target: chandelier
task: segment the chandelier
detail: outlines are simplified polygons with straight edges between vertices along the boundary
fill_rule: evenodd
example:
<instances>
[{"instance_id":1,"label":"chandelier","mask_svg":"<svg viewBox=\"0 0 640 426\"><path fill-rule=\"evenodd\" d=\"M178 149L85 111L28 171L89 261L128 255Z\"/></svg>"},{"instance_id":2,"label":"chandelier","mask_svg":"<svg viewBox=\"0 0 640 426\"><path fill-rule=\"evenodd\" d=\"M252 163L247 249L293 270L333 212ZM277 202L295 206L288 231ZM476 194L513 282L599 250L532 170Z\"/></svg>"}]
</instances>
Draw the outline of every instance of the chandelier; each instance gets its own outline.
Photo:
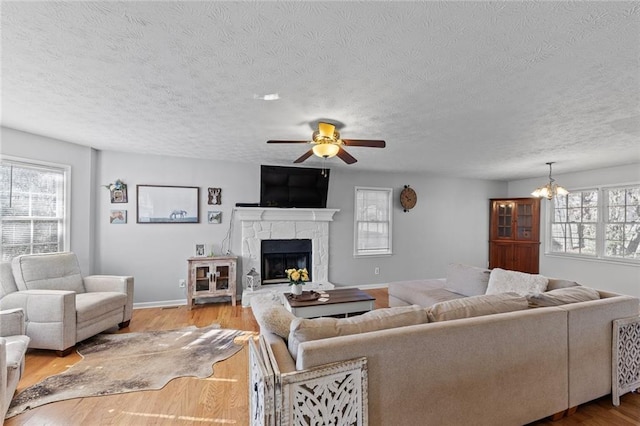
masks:
<instances>
[{"instance_id":1,"label":"chandelier","mask_svg":"<svg viewBox=\"0 0 640 426\"><path fill-rule=\"evenodd\" d=\"M569 191L563 187L556 184L554 179L552 177L552 164L555 162L546 162L549 166L549 183L543 186L538 188L530 194L533 196L540 198L544 197L550 200L556 196L560 195L561 196L569 194Z\"/></svg>"}]
</instances>

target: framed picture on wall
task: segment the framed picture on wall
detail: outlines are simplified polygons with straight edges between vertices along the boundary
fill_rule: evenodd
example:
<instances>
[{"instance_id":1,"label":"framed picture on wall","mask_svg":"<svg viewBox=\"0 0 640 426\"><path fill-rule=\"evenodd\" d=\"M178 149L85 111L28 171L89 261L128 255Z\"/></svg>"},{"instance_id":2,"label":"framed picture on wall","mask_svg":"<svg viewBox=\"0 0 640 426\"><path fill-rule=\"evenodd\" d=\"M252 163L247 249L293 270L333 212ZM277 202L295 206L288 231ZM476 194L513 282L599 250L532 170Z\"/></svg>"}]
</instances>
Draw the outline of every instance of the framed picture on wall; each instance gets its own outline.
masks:
<instances>
[{"instance_id":1,"label":"framed picture on wall","mask_svg":"<svg viewBox=\"0 0 640 426\"><path fill-rule=\"evenodd\" d=\"M207 220L209 224L220 224L221 222L222 212L220 211L208 211L207 214Z\"/></svg>"},{"instance_id":2,"label":"framed picture on wall","mask_svg":"<svg viewBox=\"0 0 640 426\"><path fill-rule=\"evenodd\" d=\"M111 210L109 219L111 224L126 224L127 222L127 210Z\"/></svg>"},{"instance_id":3,"label":"framed picture on wall","mask_svg":"<svg viewBox=\"0 0 640 426\"><path fill-rule=\"evenodd\" d=\"M199 223L199 187L174 186L147 185L137 185L137 223Z\"/></svg>"}]
</instances>

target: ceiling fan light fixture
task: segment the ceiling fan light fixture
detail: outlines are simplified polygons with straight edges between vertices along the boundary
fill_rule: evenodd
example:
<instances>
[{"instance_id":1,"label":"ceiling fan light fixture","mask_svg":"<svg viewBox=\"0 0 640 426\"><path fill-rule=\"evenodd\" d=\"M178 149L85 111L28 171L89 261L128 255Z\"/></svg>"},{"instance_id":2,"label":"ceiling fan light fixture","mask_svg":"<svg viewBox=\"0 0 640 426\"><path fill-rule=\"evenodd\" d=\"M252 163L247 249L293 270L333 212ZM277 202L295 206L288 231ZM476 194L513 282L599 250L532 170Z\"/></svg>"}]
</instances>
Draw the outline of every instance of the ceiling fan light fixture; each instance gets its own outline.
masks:
<instances>
[{"instance_id":1,"label":"ceiling fan light fixture","mask_svg":"<svg viewBox=\"0 0 640 426\"><path fill-rule=\"evenodd\" d=\"M315 144L312 149L314 154L319 157L324 158L329 158L333 157L338 153L340 149L339 145L328 143Z\"/></svg>"},{"instance_id":2,"label":"ceiling fan light fixture","mask_svg":"<svg viewBox=\"0 0 640 426\"><path fill-rule=\"evenodd\" d=\"M335 126L331 124L322 122L318 122L318 131L320 135L321 136L325 138L332 138L334 135L335 130Z\"/></svg>"},{"instance_id":3,"label":"ceiling fan light fixture","mask_svg":"<svg viewBox=\"0 0 640 426\"><path fill-rule=\"evenodd\" d=\"M532 196L539 198L545 198L550 200L556 196L563 196L569 194L569 191L563 187L556 184L554 179L552 177L552 166L553 162L548 162L545 164L549 165L549 183L543 186L538 188L531 193Z\"/></svg>"}]
</instances>

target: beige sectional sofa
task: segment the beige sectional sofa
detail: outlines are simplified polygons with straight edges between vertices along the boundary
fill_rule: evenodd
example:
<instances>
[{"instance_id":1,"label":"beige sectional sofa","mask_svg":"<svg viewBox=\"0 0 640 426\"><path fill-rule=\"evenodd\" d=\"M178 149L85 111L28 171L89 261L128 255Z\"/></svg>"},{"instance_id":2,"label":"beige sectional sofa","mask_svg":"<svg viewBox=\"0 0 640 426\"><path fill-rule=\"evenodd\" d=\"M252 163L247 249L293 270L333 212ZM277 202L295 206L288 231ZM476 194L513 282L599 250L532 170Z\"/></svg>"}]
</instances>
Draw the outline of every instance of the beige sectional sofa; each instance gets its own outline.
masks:
<instances>
[{"instance_id":1,"label":"beige sectional sofa","mask_svg":"<svg viewBox=\"0 0 640 426\"><path fill-rule=\"evenodd\" d=\"M639 315L639 302L637 298L604 292L563 290L577 284L561 280L544 281L554 289L535 300L522 294L503 292L501 286L489 286L490 271L456 265L450 268L448 279L389 283L389 300L393 307L348 319L326 319L312 320L291 318L276 303L267 308L256 306L257 319L261 327L261 344L251 346L252 424L296 424L313 415L322 417L324 422L339 419L347 413L355 418L355 424L387 425L403 424L410 425L521 425L556 414L611 392L611 341L613 320ZM350 361L360 361L362 365L351 370L353 374L336 373L335 369ZM395 312L408 318L403 326L389 319ZM583 294L595 294L596 300L578 302ZM358 380L347 392L339 391L347 383ZM287 321L291 321L288 335L282 330ZM529 308L531 304L556 306ZM574 303L556 305L563 299Z\"/></svg>"}]
</instances>

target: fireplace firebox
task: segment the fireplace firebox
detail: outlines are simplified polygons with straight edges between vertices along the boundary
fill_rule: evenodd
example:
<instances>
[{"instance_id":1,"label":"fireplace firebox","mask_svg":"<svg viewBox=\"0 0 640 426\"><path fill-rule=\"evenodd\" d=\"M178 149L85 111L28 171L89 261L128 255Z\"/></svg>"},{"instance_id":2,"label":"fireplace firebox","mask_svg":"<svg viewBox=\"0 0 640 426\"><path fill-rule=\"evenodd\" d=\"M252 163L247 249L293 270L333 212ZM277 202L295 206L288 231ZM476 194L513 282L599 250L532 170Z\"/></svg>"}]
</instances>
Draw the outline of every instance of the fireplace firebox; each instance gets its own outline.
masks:
<instances>
[{"instance_id":1,"label":"fireplace firebox","mask_svg":"<svg viewBox=\"0 0 640 426\"><path fill-rule=\"evenodd\" d=\"M312 241L308 239L272 239L270 240L261 240L261 261L262 283L264 285L285 283L289 281L285 272L286 269L295 268L297 269L306 268L309 273L309 279L312 280Z\"/></svg>"}]
</instances>

